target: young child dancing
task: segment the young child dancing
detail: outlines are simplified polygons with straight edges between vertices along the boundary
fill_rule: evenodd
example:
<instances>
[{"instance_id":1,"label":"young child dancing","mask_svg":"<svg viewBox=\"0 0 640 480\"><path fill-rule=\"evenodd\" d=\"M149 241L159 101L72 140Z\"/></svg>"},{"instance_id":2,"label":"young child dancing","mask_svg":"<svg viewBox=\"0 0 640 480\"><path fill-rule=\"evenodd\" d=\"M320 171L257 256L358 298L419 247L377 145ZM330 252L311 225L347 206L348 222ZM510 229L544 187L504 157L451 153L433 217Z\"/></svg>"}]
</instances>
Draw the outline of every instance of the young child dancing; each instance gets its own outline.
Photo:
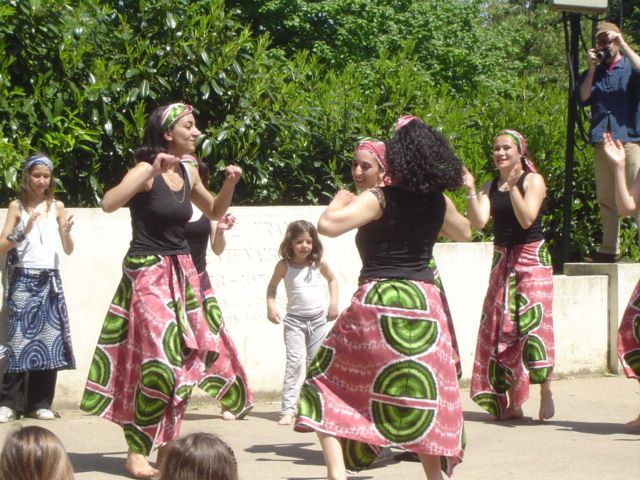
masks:
<instances>
[{"instance_id":1,"label":"young child dancing","mask_svg":"<svg viewBox=\"0 0 640 480\"><path fill-rule=\"evenodd\" d=\"M67 217L62 202L54 200L53 189L54 183L52 162L46 155L39 153L29 157L24 164L18 197L9 204L6 220L0 236L0 253L9 252L9 269L6 293L8 312L8 339L4 351L6 358L6 369L0 388L0 423L12 421L22 412L42 420L53 420L55 416L51 409L58 370L76 368L72 350L67 311L59 271L58 241L61 241L64 252L69 255L73 252L74 246L71 236L72 216Z\"/></svg>"},{"instance_id":2,"label":"young child dancing","mask_svg":"<svg viewBox=\"0 0 640 480\"><path fill-rule=\"evenodd\" d=\"M287 297L287 312L284 318L284 336L286 351L286 363L283 387L281 417L278 423L282 425L290 425L293 421L297 406L302 359L306 348L306 367L308 368L326 333L326 321L334 321L338 315L338 287L336 278L327 264L322 260L323 248L314 225L307 221L297 220L289 224L279 250L280 260L276 265L267 289L267 316L272 323L279 324L282 320L275 301L278 284L284 280ZM325 316L325 297L321 275L328 282L330 300L328 310Z\"/></svg>"},{"instance_id":3,"label":"young child dancing","mask_svg":"<svg viewBox=\"0 0 640 480\"><path fill-rule=\"evenodd\" d=\"M0 457L0 480L74 480L72 466L65 450L57 436L47 429L37 426L27 426L12 432L7 435Z\"/></svg>"}]
</instances>

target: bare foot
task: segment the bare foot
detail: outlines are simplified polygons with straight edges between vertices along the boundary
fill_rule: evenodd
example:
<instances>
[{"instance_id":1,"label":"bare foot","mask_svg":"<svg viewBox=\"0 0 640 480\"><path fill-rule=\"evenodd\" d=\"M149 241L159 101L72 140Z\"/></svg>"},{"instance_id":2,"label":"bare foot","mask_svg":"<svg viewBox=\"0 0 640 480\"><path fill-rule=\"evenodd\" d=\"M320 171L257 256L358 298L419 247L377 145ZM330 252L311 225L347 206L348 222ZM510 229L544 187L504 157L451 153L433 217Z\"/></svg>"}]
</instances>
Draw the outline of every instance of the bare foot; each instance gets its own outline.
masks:
<instances>
[{"instance_id":1,"label":"bare foot","mask_svg":"<svg viewBox=\"0 0 640 480\"><path fill-rule=\"evenodd\" d=\"M236 416L231 412L227 410L223 410L222 413L222 419L226 421L231 421L236 420Z\"/></svg>"},{"instance_id":2,"label":"bare foot","mask_svg":"<svg viewBox=\"0 0 640 480\"><path fill-rule=\"evenodd\" d=\"M640 430L640 414L636 419L626 423L625 426L628 429L633 431L638 430Z\"/></svg>"},{"instance_id":3,"label":"bare foot","mask_svg":"<svg viewBox=\"0 0 640 480\"><path fill-rule=\"evenodd\" d=\"M279 421L278 422L279 425L283 425L284 426L293 424L292 423L294 418L293 414L287 413L283 415L282 415Z\"/></svg>"},{"instance_id":4,"label":"bare foot","mask_svg":"<svg viewBox=\"0 0 640 480\"><path fill-rule=\"evenodd\" d=\"M523 411L521 407L514 408L512 407L507 407L504 411L501 417L496 420L505 420L523 418Z\"/></svg>"},{"instance_id":5,"label":"bare foot","mask_svg":"<svg viewBox=\"0 0 640 480\"><path fill-rule=\"evenodd\" d=\"M541 395L539 415L539 420L544 421L550 419L554 416L555 412L555 408L553 399L552 394L550 389L541 389L540 395Z\"/></svg>"},{"instance_id":6,"label":"bare foot","mask_svg":"<svg viewBox=\"0 0 640 480\"><path fill-rule=\"evenodd\" d=\"M126 470L135 478L150 478L159 476L159 471L151 466L144 455L129 450L127 454L127 458L125 465Z\"/></svg>"}]
</instances>

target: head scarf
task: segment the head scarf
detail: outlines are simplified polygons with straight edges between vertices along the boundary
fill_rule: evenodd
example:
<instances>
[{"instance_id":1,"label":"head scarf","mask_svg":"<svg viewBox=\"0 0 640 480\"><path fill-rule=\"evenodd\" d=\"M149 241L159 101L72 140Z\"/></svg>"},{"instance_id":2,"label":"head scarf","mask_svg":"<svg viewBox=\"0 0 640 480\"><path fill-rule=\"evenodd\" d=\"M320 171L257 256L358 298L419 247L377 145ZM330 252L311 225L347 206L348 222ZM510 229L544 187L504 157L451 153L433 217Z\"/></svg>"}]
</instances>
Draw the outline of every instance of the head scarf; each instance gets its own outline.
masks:
<instances>
[{"instance_id":1,"label":"head scarf","mask_svg":"<svg viewBox=\"0 0 640 480\"><path fill-rule=\"evenodd\" d=\"M538 173L532 161L528 158L527 151L526 140L524 136L520 133L514 130L506 129L499 132L494 139L494 141L500 136L506 136L510 138L516 145L521 156L521 159L524 169L534 173Z\"/></svg>"},{"instance_id":2,"label":"head scarf","mask_svg":"<svg viewBox=\"0 0 640 480\"><path fill-rule=\"evenodd\" d=\"M36 154L27 158L24 165L23 170L27 170L36 165L43 165L49 168L51 172L53 169L53 163L49 158L42 154Z\"/></svg>"},{"instance_id":3,"label":"head scarf","mask_svg":"<svg viewBox=\"0 0 640 480\"><path fill-rule=\"evenodd\" d=\"M396 122L394 129L396 132L412 121L415 120L421 121L419 117L412 115L402 115L404 116L400 116Z\"/></svg>"},{"instance_id":4,"label":"head scarf","mask_svg":"<svg viewBox=\"0 0 640 480\"><path fill-rule=\"evenodd\" d=\"M359 143L355 148L355 152L365 151L373 155L380 167L385 171L387 167L386 160L386 147L384 142L372 139L370 140L364 140Z\"/></svg>"},{"instance_id":5,"label":"head scarf","mask_svg":"<svg viewBox=\"0 0 640 480\"><path fill-rule=\"evenodd\" d=\"M161 126L164 131L168 130L173 127L178 120L184 116L190 114L194 108L192 106L187 104L181 103L174 103L167 106L162 113L161 118Z\"/></svg>"}]
</instances>

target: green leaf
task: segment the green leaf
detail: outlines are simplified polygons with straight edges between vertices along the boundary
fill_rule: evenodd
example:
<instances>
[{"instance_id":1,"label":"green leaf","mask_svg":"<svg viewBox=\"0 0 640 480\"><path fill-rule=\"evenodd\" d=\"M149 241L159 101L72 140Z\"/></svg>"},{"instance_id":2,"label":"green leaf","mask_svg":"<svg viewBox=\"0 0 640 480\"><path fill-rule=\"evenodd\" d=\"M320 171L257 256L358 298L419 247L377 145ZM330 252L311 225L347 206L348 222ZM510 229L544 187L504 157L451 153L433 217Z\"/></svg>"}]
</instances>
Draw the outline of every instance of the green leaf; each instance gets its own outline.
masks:
<instances>
[{"instance_id":1,"label":"green leaf","mask_svg":"<svg viewBox=\"0 0 640 480\"><path fill-rule=\"evenodd\" d=\"M176 27L176 22L174 17L171 12L167 12L166 18L166 22L167 26L171 29L175 29Z\"/></svg>"}]
</instances>

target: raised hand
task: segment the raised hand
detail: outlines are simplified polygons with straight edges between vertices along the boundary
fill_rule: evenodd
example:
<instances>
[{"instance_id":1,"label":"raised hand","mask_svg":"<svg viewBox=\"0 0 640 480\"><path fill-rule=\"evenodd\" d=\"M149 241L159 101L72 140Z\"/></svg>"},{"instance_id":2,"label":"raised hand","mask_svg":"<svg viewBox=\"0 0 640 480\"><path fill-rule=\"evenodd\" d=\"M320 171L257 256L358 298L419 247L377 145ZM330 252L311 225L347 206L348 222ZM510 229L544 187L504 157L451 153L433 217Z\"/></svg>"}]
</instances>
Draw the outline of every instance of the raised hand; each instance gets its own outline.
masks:
<instances>
[{"instance_id":1,"label":"raised hand","mask_svg":"<svg viewBox=\"0 0 640 480\"><path fill-rule=\"evenodd\" d=\"M71 215L67 218L66 218L62 226L62 228L63 232L68 233L70 233L71 229L74 224L73 220L73 215Z\"/></svg>"},{"instance_id":2,"label":"raised hand","mask_svg":"<svg viewBox=\"0 0 640 480\"><path fill-rule=\"evenodd\" d=\"M228 230L232 228L235 224L236 220L235 216L229 213L227 213L219 220L216 227L218 230L223 232Z\"/></svg>"},{"instance_id":3,"label":"raised hand","mask_svg":"<svg viewBox=\"0 0 640 480\"><path fill-rule=\"evenodd\" d=\"M463 166L463 185L466 190L470 193L474 191L475 191L475 179L471 173L467 168Z\"/></svg>"},{"instance_id":4,"label":"raised hand","mask_svg":"<svg viewBox=\"0 0 640 480\"><path fill-rule=\"evenodd\" d=\"M596 50L592 48L587 51L587 59L588 67L591 69L595 69L595 68L600 62L596 55Z\"/></svg>"},{"instance_id":5,"label":"raised hand","mask_svg":"<svg viewBox=\"0 0 640 480\"><path fill-rule=\"evenodd\" d=\"M175 166L180 160L179 158L173 155L163 152L159 152L156 156L152 165L155 174L157 175L172 170Z\"/></svg>"},{"instance_id":6,"label":"raised hand","mask_svg":"<svg viewBox=\"0 0 640 480\"><path fill-rule=\"evenodd\" d=\"M341 189L335 195L332 203L336 203L344 206L350 203L356 198L355 194L347 190Z\"/></svg>"},{"instance_id":7,"label":"raised hand","mask_svg":"<svg viewBox=\"0 0 640 480\"><path fill-rule=\"evenodd\" d=\"M241 177L242 171L241 167L233 165L227 165L224 170L225 178L225 182L228 182L232 184L237 184Z\"/></svg>"},{"instance_id":8,"label":"raised hand","mask_svg":"<svg viewBox=\"0 0 640 480\"><path fill-rule=\"evenodd\" d=\"M625 164L625 158L626 156L623 143L619 140L614 140L609 132L605 132L603 139L603 148L606 155L608 159L612 165L617 167L624 168Z\"/></svg>"},{"instance_id":9,"label":"raised hand","mask_svg":"<svg viewBox=\"0 0 640 480\"><path fill-rule=\"evenodd\" d=\"M509 187L509 189L513 189L515 188L520 177L522 173L522 169L512 169L506 181Z\"/></svg>"},{"instance_id":10,"label":"raised hand","mask_svg":"<svg viewBox=\"0 0 640 480\"><path fill-rule=\"evenodd\" d=\"M40 215L40 212L34 211L33 210L25 226L24 233L25 235L29 233L32 229L34 224L37 220Z\"/></svg>"}]
</instances>

